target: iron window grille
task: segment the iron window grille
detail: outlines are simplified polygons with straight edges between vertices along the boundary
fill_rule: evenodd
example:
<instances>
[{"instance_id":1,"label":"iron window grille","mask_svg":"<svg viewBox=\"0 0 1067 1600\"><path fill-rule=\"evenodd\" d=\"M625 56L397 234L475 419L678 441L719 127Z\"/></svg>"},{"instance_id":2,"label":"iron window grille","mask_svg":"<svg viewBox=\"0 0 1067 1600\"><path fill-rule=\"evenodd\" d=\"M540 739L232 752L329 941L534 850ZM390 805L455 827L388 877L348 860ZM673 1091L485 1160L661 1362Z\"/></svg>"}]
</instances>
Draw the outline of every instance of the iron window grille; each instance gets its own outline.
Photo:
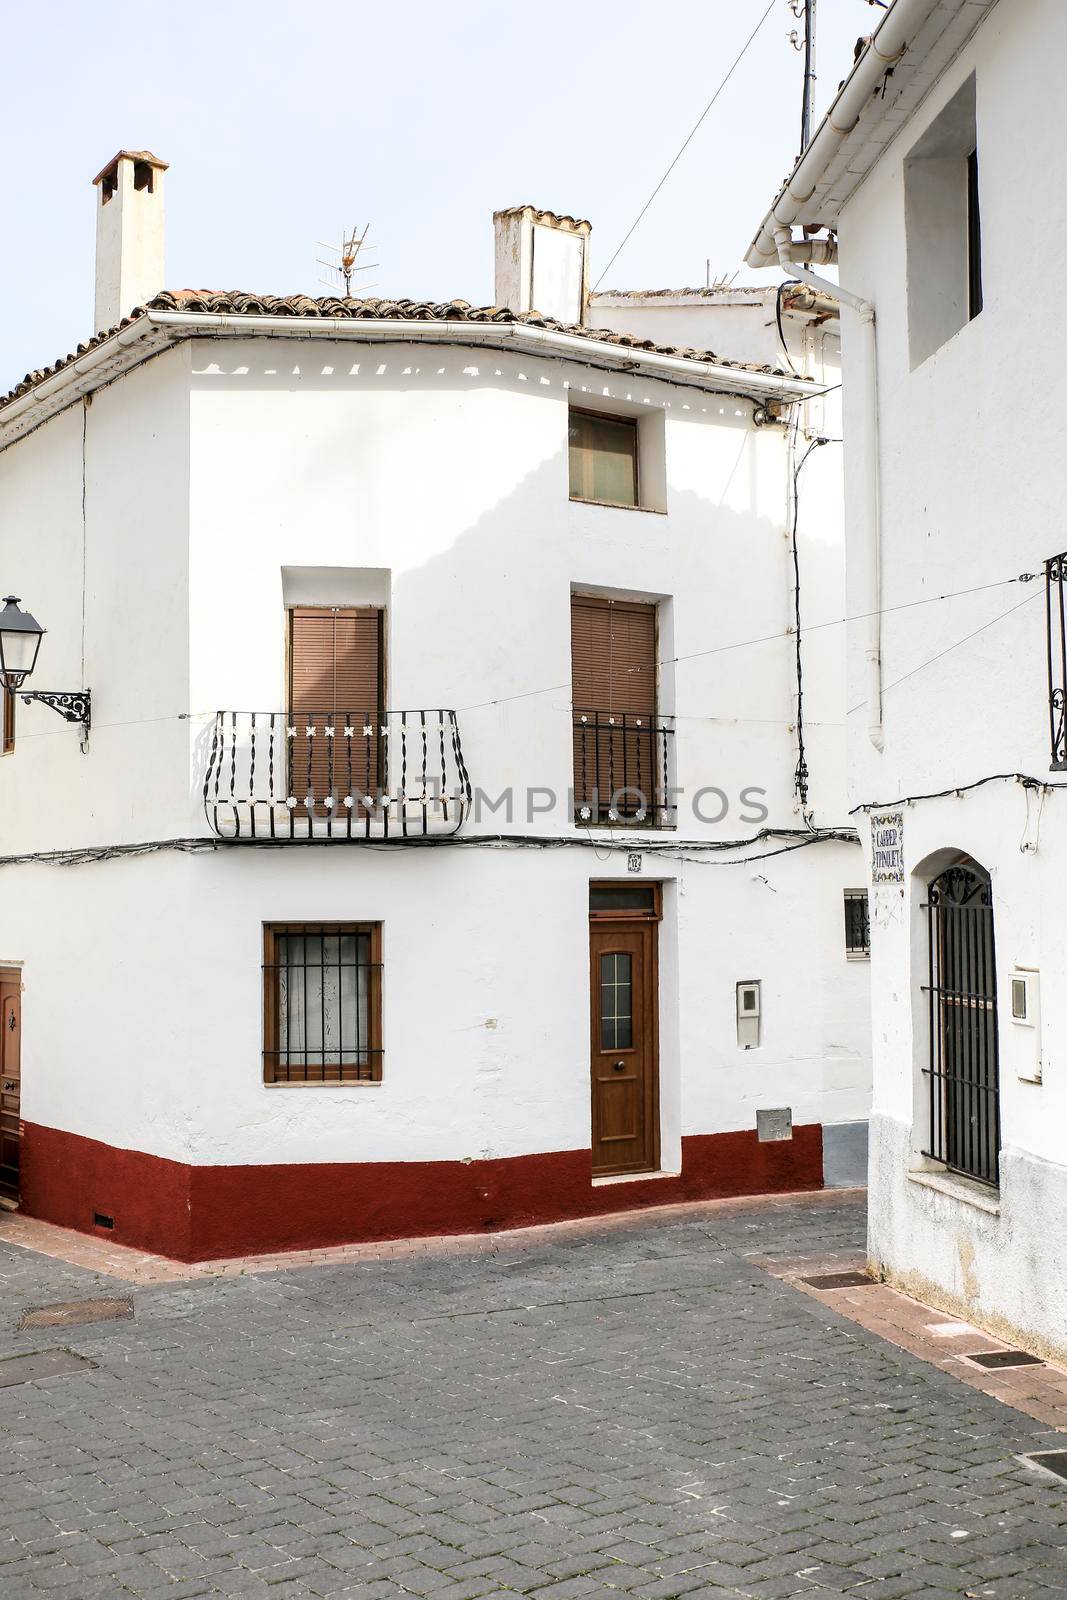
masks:
<instances>
[{"instance_id":1,"label":"iron window grille","mask_svg":"<svg viewBox=\"0 0 1067 1600\"><path fill-rule=\"evenodd\" d=\"M663 827L673 824L676 809L669 789L669 752L673 729L653 717L575 708L573 716L575 787L575 821L581 825L619 825Z\"/></svg>"},{"instance_id":2,"label":"iron window grille","mask_svg":"<svg viewBox=\"0 0 1067 1600\"><path fill-rule=\"evenodd\" d=\"M947 1168L995 1188L999 1183L1000 1114L999 1093L999 1046L992 894L989 876L975 864L952 866L931 883L925 908L929 919L928 986L930 1043L929 1088L929 1144L924 1154Z\"/></svg>"},{"instance_id":3,"label":"iron window grille","mask_svg":"<svg viewBox=\"0 0 1067 1600\"><path fill-rule=\"evenodd\" d=\"M268 924L264 930L264 1028L263 1073L265 1082L314 1084L376 1082L382 1077L381 1008L381 924Z\"/></svg>"},{"instance_id":4,"label":"iron window grille","mask_svg":"<svg viewBox=\"0 0 1067 1600\"><path fill-rule=\"evenodd\" d=\"M1067 708L1067 551L1048 559L1045 564L1046 576L1047 654L1051 758L1051 770L1067 770L1067 728L1064 721Z\"/></svg>"},{"instance_id":5,"label":"iron window grille","mask_svg":"<svg viewBox=\"0 0 1067 1600\"><path fill-rule=\"evenodd\" d=\"M844 921L846 954L851 959L869 958L870 947L869 899L867 890L844 890Z\"/></svg>"}]
</instances>

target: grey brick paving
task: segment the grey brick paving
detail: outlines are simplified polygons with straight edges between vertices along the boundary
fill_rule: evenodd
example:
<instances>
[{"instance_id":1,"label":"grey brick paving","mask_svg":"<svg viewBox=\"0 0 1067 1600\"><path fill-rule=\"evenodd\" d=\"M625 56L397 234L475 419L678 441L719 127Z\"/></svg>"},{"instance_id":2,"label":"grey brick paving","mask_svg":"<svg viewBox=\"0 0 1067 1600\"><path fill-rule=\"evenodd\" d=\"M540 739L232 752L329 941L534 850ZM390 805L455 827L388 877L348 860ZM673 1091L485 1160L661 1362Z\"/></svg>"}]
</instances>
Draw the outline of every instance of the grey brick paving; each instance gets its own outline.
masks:
<instances>
[{"instance_id":1,"label":"grey brick paving","mask_svg":"<svg viewBox=\"0 0 1067 1600\"><path fill-rule=\"evenodd\" d=\"M1064 1439L879 1339L759 1269L758 1258L806 1254L846 1259L862 1245L859 1209L797 1206L567 1238L520 1251L317 1268L134 1290L134 1321L16 1333L22 1311L47 1302L130 1291L112 1280L0 1244L0 1355L65 1347L96 1363L72 1375L0 1389L0 1598L216 1597L497 1600L518 1594L566 1600L595 1596L890 1600L1067 1600L1067 1487L1033 1476L1013 1458Z\"/></svg>"}]
</instances>

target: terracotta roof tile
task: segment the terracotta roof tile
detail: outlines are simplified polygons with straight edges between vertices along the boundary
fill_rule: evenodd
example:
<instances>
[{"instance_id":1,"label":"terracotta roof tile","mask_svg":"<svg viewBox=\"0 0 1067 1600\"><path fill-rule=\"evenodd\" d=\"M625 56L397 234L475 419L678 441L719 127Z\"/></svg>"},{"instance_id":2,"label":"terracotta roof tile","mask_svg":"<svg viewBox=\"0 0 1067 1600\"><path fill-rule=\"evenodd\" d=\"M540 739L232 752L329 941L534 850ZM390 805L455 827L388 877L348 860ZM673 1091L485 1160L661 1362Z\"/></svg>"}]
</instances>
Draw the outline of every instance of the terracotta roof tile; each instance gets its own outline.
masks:
<instances>
[{"instance_id":1,"label":"terracotta roof tile","mask_svg":"<svg viewBox=\"0 0 1067 1600\"><path fill-rule=\"evenodd\" d=\"M622 332L565 324L535 312L518 313L501 306L474 307L460 299L443 302L331 297L257 295L245 292L182 289L162 292L114 326L100 332L51 365L32 371L0 398L0 408L18 398L151 311L203 313L225 315L424 322L438 321L529 325L562 332L588 341L717 365L727 369L788 377L783 368L726 359L709 350L660 344Z\"/></svg>"}]
</instances>

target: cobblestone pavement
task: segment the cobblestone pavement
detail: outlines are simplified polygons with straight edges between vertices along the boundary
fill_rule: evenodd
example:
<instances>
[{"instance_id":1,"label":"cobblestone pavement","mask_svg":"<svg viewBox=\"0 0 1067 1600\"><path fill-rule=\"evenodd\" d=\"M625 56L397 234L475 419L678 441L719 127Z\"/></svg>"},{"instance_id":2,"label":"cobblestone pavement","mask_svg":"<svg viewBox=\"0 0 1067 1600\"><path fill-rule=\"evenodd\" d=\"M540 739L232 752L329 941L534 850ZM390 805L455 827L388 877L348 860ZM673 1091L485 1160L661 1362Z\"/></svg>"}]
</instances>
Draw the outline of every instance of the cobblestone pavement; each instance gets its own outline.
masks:
<instances>
[{"instance_id":1,"label":"cobblestone pavement","mask_svg":"<svg viewBox=\"0 0 1067 1600\"><path fill-rule=\"evenodd\" d=\"M0 1387L0 1597L16 1597L366 1596L473 1600L482 1596L790 1597L1067 1600L1067 1487L1018 1464L1018 1453L1065 1444L1067 1439L895 1347L763 1270L760 1256L854 1260L863 1238L860 1207L798 1205L649 1223L498 1252L376 1262L140 1288L0 1244L0 1356L63 1347L96 1363L71 1375ZM50 1302L133 1293L135 1320L17 1333L21 1312Z\"/></svg>"}]
</instances>

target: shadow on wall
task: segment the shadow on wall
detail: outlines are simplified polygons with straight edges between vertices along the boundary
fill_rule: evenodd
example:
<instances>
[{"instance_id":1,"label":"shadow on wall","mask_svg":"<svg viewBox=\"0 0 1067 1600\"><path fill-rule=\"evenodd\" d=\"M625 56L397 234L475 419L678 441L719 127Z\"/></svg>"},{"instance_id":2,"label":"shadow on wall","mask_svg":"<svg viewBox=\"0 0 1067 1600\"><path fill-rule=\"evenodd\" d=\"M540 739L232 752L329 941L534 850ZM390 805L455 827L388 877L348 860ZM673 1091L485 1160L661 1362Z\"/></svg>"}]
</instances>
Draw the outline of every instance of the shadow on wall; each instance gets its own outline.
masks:
<instances>
[{"instance_id":1,"label":"shadow on wall","mask_svg":"<svg viewBox=\"0 0 1067 1600\"><path fill-rule=\"evenodd\" d=\"M477 351L422 351L399 363L391 351L345 350L335 359L223 367L232 346L219 340L194 383L206 393L322 392L457 395L455 415L468 425L449 428L445 461L438 413L415 413L406 437L422 463L422 439L434 460L404 482L375 482L376 432L396 443L396 414L361 426L358 451L353 448L350 413L317 413L292 477L293 450L269 450L275 420L266 415L267 436L248 430L249 446L226 444L226 472L244 533L237 536L222 505L213 542L259 569L251 582L222 583L229 634L257 641L249 655L213 674L220 708L281 710L284 619L276 585L282 565L389 566L393 572L386 653L389 706L456 709L470 780L486 793L569 785L572 754L569 613L570 586L673 601L675 646L681 654L712 651L677 665L675 688L679 736L678 783L691 790L714 784L735 795L746 784L767 789L772 822L793 826L792 774L796 753L790 720L795 694L791 641L782 638L789 595L781 474L761 462L747 402L676 388L664 404L673 421L667 448L681 461L672 481L708 471L709 450L720 448L712 494L671 487L668 517L569 502L565 398L595 406L597 379L570 388L555 365ZM463 399L489 390L550 403L550 420L539 412L517 450L511 428L506 462L487 455L486 410ZM824 722L808 736L815 794L841 730ZM639 406L646 395L660 408L662 387L604 373L598 385ZM199 811L212 736L210 725L197 733L191 800ZM678 422L715 430L708 442L678 435ZM738 833L737 806L718 825L729 836ZM720 647L769 634L774 637L740 651ZM277 628L262 628L263 607L277 606ZM726 495L753 506L753 511L732 509ZM498 831L506 816L487 819L486 831ZM809 713L819 722L818 690Z\"/></svg>"}]
</instances>

